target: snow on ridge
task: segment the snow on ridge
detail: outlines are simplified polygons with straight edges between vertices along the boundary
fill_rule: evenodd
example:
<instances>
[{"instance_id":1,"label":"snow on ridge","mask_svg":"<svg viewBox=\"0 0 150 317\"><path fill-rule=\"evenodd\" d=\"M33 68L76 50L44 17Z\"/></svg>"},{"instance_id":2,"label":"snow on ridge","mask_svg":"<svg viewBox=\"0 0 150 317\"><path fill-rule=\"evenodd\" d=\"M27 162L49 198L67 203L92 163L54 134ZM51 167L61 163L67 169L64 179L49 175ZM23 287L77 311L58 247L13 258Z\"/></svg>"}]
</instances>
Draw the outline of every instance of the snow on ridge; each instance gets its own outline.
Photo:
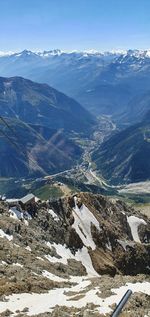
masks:
<instances>
[{"instance_id":1,"label":"snow on ridge","mask_svg":"<svg viewBox=\"0 0 150 317\"><path fill-rule=\"evenodd\" d=\"M58 49L46 50L29 50L25 49L25 50L19 52L7 51L9 52L1 51L0 52L0 57L8 56L12 56L13 55L17 57L19 57L25 54L29 56L29 55L33 56L32 55L38 56L42 58L47 58L53 56L59 56L63 54L69 55L70 54L79 54L85 57L92 56L99 56L120 55L124 56L124 57L128 55L138 57L144 58L145 57L150 58L150 49L145 50L133 49L125 49L127 50L121 49L111 49L107 51L103 50L90 49L84 50L62 50Z\"/></svg>"},{"instance_id":2,"label":"snow on ridge","mask_svg":"<svg viewBox=\"0 0 150 317\"><path fill-rule=\"evenodd\" d=\"M14 54L14 52L10 51L0 51L0 57L10 56Z\"/></svg>"},{"instance_id":3,"label":"snow on ridge","mask_svg":"<svg viewBox=\"0 0 150 317\"><path fill-rule=\"evenodd\" d=\"M99 276L99 275L95 270L92 263L91 258L88 252L88 250L84 245L83 248L78 250L75 255L72 254L69 248L66 248L66 245L64 245L53 243L47 242L46 245L51 248L54 247L59 257L59 258L49 255L49 254L44 256L46 259L52 263L61 263L67 265L69 259L73 259L77 261L80 261L85 268L88 276Z\"/></svg>"},{"instance_id":4,"label":"snow on ridge","mask_svg":"<svg viewBox=\"0 0 150 317\"><path fill-rule=\"evenodd\" d=\"M128 218L127 216L127 221L130 227L133 239L136 242L141 243L138 233L138 229L139 225L143 224L146 225L148 224L145 222L146 221L135 216L129 216Z\"/></svg>"},{"instance_id":5,"label":"snow on ridge","mask_svg":"<svg viewBox=\"0 0 150 317\"><path fill-rule=\"evenodd\" d=\"M30 214L26 211L23 211L25 212L19 210L15 207L11 207L9 210L10 216L11 217L15 219L21 220L22 219L26 219L31 220L32 218Z\"/></svg>"},{"instance_id":6,"label":"snow on ridge","mask_svg":"<svg viewBox=\"0 0 150 317\"><path fill-rule=\"evenodd\" d=\"M5 233L1 228L0 231L0 236L1 238L5 238L10 241L13 240L13 236L11 235L5 234Z\"/></svg>"},{"instance_id":7,"label":"snow on ridge","mask_svg":"<svg viewBox=\"0 0 150 317\"><path fill-rule=\"evenodd\" d=\"M0 263L0 267L2 265L7 265L7 263L6 262L2 260Z\"/></svg>"},{"instance_id":8,"label":"snow on ridge","mask_svg":"<svg viewBox=\"0 0 150 317\"><path fill-rule=\"evenodd\" d=\"M66 248L66 245L64 245L53 243L47 242L46 245L51 248L55 248L57 255L58 253L59 258L58 258L54 256L49 255L45 255L45 259L46 257L50 262L55 263L59 262L66 265L68 264L68 259L74 258L74 257L69 248Z\"/></svg>"},{"instance_id":9,"label":"snow on ridge","mask_svg":"<svg viewBox=\"0 0 150 317\"><path fill-rule=\"evenodd\" d=\"M92 277L96 277L96 276L98 277L99 275L95 270L92 263L91 258L88 252L88 249L86 247L82 247L84 248L78 250L75 255L75 259L78 261L81 261L82 264L85 268L88 276Z\"/></svg>"},{"instance_id":10,"label":"snow on ridge","mask_svg":"<svg viewBox=\"0 0 150 317\"><path fill-rule=\"evenodd\" d=\"M127 56L133 57L140 58L138 59L150 58L150 51L149 49L145 50L133 49L128 49L130 50L126 50L123 54L123 51L122 54L119 55L122 55L124 57L129 57Z\"/></svg>"},{"instance_id":11,"label":"snow on ridge","mask_svg":"<svg viewBox=\"0 0 150 317\"><path fill-rule=\"evenodd\" d=\"M95 250L96 248L95 242L93 240L91 230L91 224L92 224L96 227L99 232L100 230L100 228L98 220L95 217L91 212L84 204L83 204L80 209L77 205L77 199L78 198L74 197L75 207L73 208L73 212L74 222L72 226L75 230L81 239L84 245L93 249L91 250Z\"/></svg>"},{"instance_id":12,"label":"snow on ridge","mask_svg":"<svg viewBox=\"0 0 150 317\"><path fill-rule=\"evenodd\" d=\"M14 266L23 267L23 265L17 262L16 262L12 264Z\"/></svg>"},{"instance_id":13,"label":"snow on ridge","mask_svg":"<svg viewBox=\"0 0 150 317\"><path fill-rule=\"evenodd\" d=\"M59 218L57 214L51 209L49 209L48 212L53 218L54 220L58 222L59 220Z\"/></svg>"},{"instance_id":14,"label":"snow on ridge","mask_svg":"<svg viewBox=\"0 0 150 317\"><path fill-rule=\"evenodd\" d=\"M51 273L45 270L42 272L42 274L43 276L51 280L58 282L64 282L67 280L63 278L62 278Z\"/></svg>"},{"instance_id":15,"label":"snow on ridge","mask_svg":"<svg viewBox=\"0 0 150 317\"><path fill-rule=\"evenodd\" d=\"M150 57L150 48L148 51L147 49L146 56L149 57Z\"/></svg>"},{"instance_id":16,"label":"snow on ridge","mask_svg":"<svg viewBox=\"0 0 150 317\"><path fill-rule=\"evenodd\" d=\"M30 247L31 246L28 246L24 248L26 249L26 250L30 252L32 251Z\"/></svg>"},{"instance_id":17,"label":"snow on ridge","mask_svg":"<svg viewBox=\"0 0 150 317\"><path fill-rule=\"evenodd\" d=\"M71 290L74 291L79 291L83 290L83 289L91 284L91 281L85 276L69 276L68 278L64 278L60 277L59 276L47 271L48 270L44 270L42 273L43 276L51 280L58 282L65 282L74 283L72 284L76 283L78 285L73 286Z\"/></svg>"}]
</instances>

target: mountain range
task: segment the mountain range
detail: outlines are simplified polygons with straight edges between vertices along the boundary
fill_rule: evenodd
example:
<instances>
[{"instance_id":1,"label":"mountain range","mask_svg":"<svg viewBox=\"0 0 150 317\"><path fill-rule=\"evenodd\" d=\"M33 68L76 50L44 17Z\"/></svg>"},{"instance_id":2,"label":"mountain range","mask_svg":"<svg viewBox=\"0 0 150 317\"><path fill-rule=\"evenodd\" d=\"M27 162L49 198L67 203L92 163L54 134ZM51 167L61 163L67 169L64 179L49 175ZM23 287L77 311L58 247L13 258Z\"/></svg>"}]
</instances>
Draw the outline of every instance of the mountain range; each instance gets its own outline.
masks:
<instances>
[{"instance_id":1,"label":"mountain range","mask_svg":"<svg viewBox=\"0 0 150 317\"><path fill-rule=\"evenodd\" d=\"M8 54L0 57L0 76L13 76L0 78L0 211L0 315L4 317L9 316L24 317L31 316L44 317L69 316L92 317L109 316L128 289L132 291L131 298L121 316L148 316L150 288L149 278L150 266L150 223L148 210L136 204L135 209L130 204L124 203L128 197L122 193L124 183L145 181L150 179L150 91L148 86L150 77L150 51L104 52L80 52L64 53L58 50L36 53L26 50L20 53ZM110 195L93 194L95 192ZM119 200L122 196L124 201ZM33 82L37 80L42 83ZM49 84L57 88L52 88Z\"/></svg>"},{"instance_id":2,"label":"mountain range","mask_svg":"<svg viewBox=\"0 0 150 317\"><path fill-rule=\"evenodd\" d=\"M0 115L9 120L9 124L22 136L26 136L24 142L25 154L19 158L14 147L12 152L12 144L2 136L1 140L4 148L4 139L7 143L5 157L17 158L17 163L2 159L1 166L6 175L31 175L50 172L51 173L70 168L75 162L81 158L82 150L75 142L78 135L81 141L82 136L89 137L96 127L96 115L107 115L115 122L117 129L122 130L116 134L113 130L113 136L94 151L92 157L102 175L107 179L115 183L141 181L149 179L149 162L144 153L149 154L149 137L147 137L149 129L150 93L149 85L150 75L150 51L131 50L123 52L73 52L67 53L56 50L37 53L26 50L22 52L0 56L0 75L21 75L38 80L40 82L46 82L63 91L62 93L44 83L36 83L31 80L20 77L0 77ZM53 151L47 144L52 140L61 152ZM46 160L40 159L47 149L49 153ZM35 163L33 169L33 164L29 164L29 156ZM5 133L9 135L10 131L5 125ZM76 97L77 101L63 93ZM8 169L3 166L7 162ZM40 133L42 141L38 138ZM31 143L26 140L32 139Z\"/></svg>"},{"instance_id":3,"label":"mountain range","mask_svg":"<svg viewBox=\"0 0 150 317\"><path fill-rule=\"evenodd\" d=\"M39 52L33 52L25 50L18 53L10 54L0 57L0 72L1 76L21 76L43 83L47 83L79 101L85 107L96 115L105 114L110 115L121 124L128 124L135 123L139 121L136 108L139 99L139 111L145 114L149 107L148 97L149 93L150 67L150 50L142 51L134 50L110 52L103 53L99 52L71 52L69 53L58 50ZM130 122L130 110L132 106L132 122Z\"/></svg>"}]
</instances>

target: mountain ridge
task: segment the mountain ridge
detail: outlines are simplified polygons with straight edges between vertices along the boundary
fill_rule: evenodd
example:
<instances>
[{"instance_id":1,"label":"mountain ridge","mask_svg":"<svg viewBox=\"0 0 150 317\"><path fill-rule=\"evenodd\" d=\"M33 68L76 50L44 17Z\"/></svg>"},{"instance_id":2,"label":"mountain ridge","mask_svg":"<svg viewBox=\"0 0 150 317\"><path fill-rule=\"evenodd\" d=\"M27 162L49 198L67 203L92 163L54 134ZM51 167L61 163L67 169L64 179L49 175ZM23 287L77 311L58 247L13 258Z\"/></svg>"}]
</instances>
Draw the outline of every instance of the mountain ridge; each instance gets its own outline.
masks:
<instances>
[{"instance_id":1,"label":"mountain ridge","mask_svg":"<svg viewBox=\"0 0 150 317\"><path fill-rule=\"evenodd\" d=\"M150 110L141 122L131 126L121 131L116 133L112 136L106 141L94 152L92 157L98 168L106 178L116 184L121 183L125 183L145 181L150 179L150 166L149 162L150 148Z\"/></svg>"},{"instance_id":2,"label":"mountain ridge","mask_svg":"<svg viewBox=\"0 0 150 317\"><path fill-rule=\"evenodd\" d=\"M129 55L138 57L139 56L145 56L150 57L150 49L142 49L144 50L136 49L122 49L105 50L107 51L101 50L90 49L84 50L63 50L59 49L43 50L35 50L23 49L25 50L15 52L11 51L0 51L0 56L5 56L18 55L29 54L27 55L34 54L40 56L44 56L49 54L53 55L68 54L77 53L81 54L102 55L112 54L125 55L126 57L127 53Z\"/></svg>"},{"instance_id":3,"label":"mountain ridge","mask_svg":"<svg viewBox=\"0 0 150 317\"><path fill-rule=\"evenodd\" d=\"M31 177L44 176L48 174L56 173L64 170L73 167L76 162L80 157L82 153L82 149L78 146L66 136L62 131L51 129L46 127L30 125L21 121L17 119L9 119L9 120L5 118L5 123L0 124L0 146L1 150L0 165L0 177Z\"/></svg>"},{"instance_id":4,"label":"mountain ridge","mask_svg":"<svg viewBox=\"0 0 150 317\"><path fill-rule=\"evenodd\" d=\"M34 123L46 125L51 128L58 128L78 131L85 131L90 124L94 123L94 117L85 110L81 105L71 98L66 96L65 94L59 92L55 89L50 87L46 84L42 84L36 83L30 80L19 77L14 77L8 78L0 77L0 114L3 116L16 117L27 123Z\"/></svg>"},{"instance_id":5,"label":"mountain ridge","mask_svg":"<svg viewBox=\"0 0 150 317\"><path fill-rule=\"evenodd\" d=\"M72 139L77 135L88 135L92 132L93 126L96 122L96 119L82 107L79 103L45 84L39 84L21 77L4 78L0 76L0 143L2 154L0 159L1 163L0 172L0 176L14 177L42 175L59 172L72 167L80 159L82 152L82 148Z\"/></svg>"},{"instance_id":6,"label":"mountain ridge","mask_svg":"<svg viewBox=\"0 0 150 317\"><path fill-rule=\"evenodd\" d=\"M1 76L22 76L41 83L46 83L52 86L75 99L94 114L99 115L105 114L110 115L118 122L130 125L129 115L128 118L128 123L123 113L128 114L131 103L135 105L133 108L134 112L131 124L136 123L138 118L134 117L137 97L142 98L142 95L148 93L149 89L150 71L150 50L130 50L123 52L114 51L105 53L101 52L78 52L74 51L69 53L58 50L39 52L33 52L26 50L15 54L0 57L0 72Z\"/></svg>"}]
</instances>

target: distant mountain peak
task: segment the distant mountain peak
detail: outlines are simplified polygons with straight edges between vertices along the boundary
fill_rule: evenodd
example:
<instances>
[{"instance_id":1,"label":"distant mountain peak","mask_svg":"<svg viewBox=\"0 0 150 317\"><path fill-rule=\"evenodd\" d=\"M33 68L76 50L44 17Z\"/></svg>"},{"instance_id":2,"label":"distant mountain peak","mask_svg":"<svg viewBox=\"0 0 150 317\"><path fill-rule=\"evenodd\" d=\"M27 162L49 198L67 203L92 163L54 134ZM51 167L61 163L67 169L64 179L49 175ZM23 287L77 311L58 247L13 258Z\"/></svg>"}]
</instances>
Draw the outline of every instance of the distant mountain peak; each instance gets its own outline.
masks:
<instances>
[{"instance_id":1,"label":"distant mountain peak","mask_svg":"<svg viewBox=\"0 0 150 317\"><path fill-rule=\"evenodd\" d=\"M91 49L83 50L64 50L58 49L35 51L24 49L25 50L18 52L8 51L0 51L0 57L7 56L15 55L18 56L18 57L23 55L24 56L36 55L42 57L47 57L59 55L64 54L68 55L71 54L80 54L85 56L94 55L98 55L102 56L109 55L121 55L126 56L126 55L130 56L141 57L150 57L150 49L145 50L133 49L123 50L119 49L115 49L106 51L100 50Z\"/></svg>"},{"instance_id":2,"label":"distant mountain peak","mask_svg":"<svg viewBox=\"0 0 150 317\"><path fill-rule=\"evenodd\" d=\"M10 56L14 54L14 52L12 51L0 51L0 57L6 56Z\"/></svg>"},{"instance_id":3,"label":"distant mountain peak","mask_svg":"<svg viewBox=\"0 0 150 317\"><path fill-rule=\"evenodd\" d=\"M56 49L52 50L47 50L49 51L45 50L41 52L36 53L41 56L48 57L52 55L52 56L55 55L60 55L64 52L63 51L59 49Z\"/></svg>"}]
</instances>

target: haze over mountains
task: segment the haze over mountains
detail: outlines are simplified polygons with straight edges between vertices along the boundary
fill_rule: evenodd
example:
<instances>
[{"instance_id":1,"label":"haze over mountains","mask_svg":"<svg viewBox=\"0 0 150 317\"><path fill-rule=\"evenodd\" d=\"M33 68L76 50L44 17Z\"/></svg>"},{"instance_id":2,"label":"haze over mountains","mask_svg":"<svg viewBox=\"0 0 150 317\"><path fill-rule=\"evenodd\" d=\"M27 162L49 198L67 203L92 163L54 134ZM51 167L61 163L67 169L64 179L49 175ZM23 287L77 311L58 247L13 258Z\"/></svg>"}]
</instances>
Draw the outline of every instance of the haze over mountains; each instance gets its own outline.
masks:
<instances>
[{"instance_id":1,"label":"haze over mountains","mask_svg":"<svg viewBox=\"0 0 150 317\"><path fill-rule=\"evenodd\" d=\"M76 141L77 134L81 142L84 143L83 138L89 138L97 128L97 121L96 116L109 116L117 130L124 130L111 137L100 146L96 142L92 158L99 172L108 180L117 183L148 180L150 176L150 170L148 158L149 154L149 123L147 114L150 109L150 51L141 51L135 50L107 52L63 52L59 50L36 52L25 50L18 53L0 54L0 76L14 76L8 78L0 77L0 115L9 120L9 124L21 135L25 149L25 153L18 157L16 150L3 136L1 140L4 147L4 138L7 145L5 151L5 160L1 160L1 175L21 176L55 172L70 168L72 164L81 159L83 150ZM4 133L10 134L10 130L3 124ZM42 159L42 153L48 153L46 161ZM33 82L28 79L35 80L43 84ZM7 161L7 156L11 156L11 160ZM47 84L51 84L54 88L50 88ZM51 149L49 142L53 140ZM77 101L67 96L75 97ZM6 161L8 168L4 167ZM33 158L34 164L30 164ZM28 78L24 80L21 76ZM55 89L59 89L62 93Z\"/></svg>"},{"instance_id":2,"label":"haze over mountains","mask_svg":"<svg viewBox=\"0 0 150 317\"><path fill-rule=\"evenodd\" d=\"M66 169L71 168L80 157L82 152L81 148L70 139L69 134L78 133L88 135L92 126L96 121L91 114L86 111L79 103L52 88L47 85L38 84L20 77L6 78L0 77L0 114L1 118L0 123L0 145L1 149L0 166L0 176L15 177L23 176L44 175L47 173L54 173Z\"/></svg>"},{"instance_id":3,"label":"haze over mountains","mask_svg":"<svg viewBox=\"0 0 150 317\"><path fill-rule=\"evenodd\" d=\"M150 50L145 51L131 50L121 52L117 51L104 53L98 52L76 52L66 53L59 50L47 51L38 53L25 50L22 52L0 57L0 72L1 76L22 76L34 80L38 82L47 83L79 101L83 106L91 111L96 115L104 114L113 115L113 118L123 124L130 124L130 117L133 124L141 119L139 114L137 114L137 103L139 113L145 114L149 108L149 91L150 69Z\"/></svg>"},{"instance_id":4,"label":"haze over mountains","mask_svg":"<svg viewBox=\"0 0 150 317\"><path fill-rule=\"evenodd\" d=\"M105 142L94 152L92 157L96 164L98 169L102 172L103 176L112 181L112 183L134 182L138 182L150 179L150 122L150 110L141 122L130 127L122 131L117 133L111 137Z\"/></svg>"},{"instance_id":5,"label":"haze over mountains","mask_svg":"<svg viewBox=\"0 0 150 317\"><path fill-rule=\"evenodd\" d=\"M8 78L0 78L0 114L5 117L18 118L26 123L43 125L51 128L58 129L73 130L77 132L85 132L94 122L94 118L78 103L74 100L68 97L45 84L39 84L23 78L18 77Z\"/></svg>"}]
</instances>

